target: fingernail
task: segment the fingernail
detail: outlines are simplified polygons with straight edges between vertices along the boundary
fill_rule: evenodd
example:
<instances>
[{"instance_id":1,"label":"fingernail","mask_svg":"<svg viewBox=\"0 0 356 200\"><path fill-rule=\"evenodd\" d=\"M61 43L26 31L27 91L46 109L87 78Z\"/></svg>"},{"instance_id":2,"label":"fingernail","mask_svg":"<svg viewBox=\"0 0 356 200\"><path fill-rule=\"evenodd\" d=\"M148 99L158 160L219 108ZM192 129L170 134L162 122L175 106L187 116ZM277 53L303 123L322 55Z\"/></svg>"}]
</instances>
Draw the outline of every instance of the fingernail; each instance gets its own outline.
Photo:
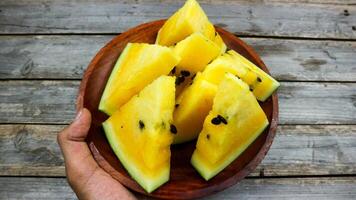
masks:
<instances>
[{"instance_id":1,"label":"fingernail","mask_svg":"<svg viewBox=\"0 0 356 200\"><path fill-rule=\"evenodd\" d=\"M79 119L81 117L83 109L79 110L79 111L76 116L74 120L75 121Z\"/></svg>"}]
</instances>

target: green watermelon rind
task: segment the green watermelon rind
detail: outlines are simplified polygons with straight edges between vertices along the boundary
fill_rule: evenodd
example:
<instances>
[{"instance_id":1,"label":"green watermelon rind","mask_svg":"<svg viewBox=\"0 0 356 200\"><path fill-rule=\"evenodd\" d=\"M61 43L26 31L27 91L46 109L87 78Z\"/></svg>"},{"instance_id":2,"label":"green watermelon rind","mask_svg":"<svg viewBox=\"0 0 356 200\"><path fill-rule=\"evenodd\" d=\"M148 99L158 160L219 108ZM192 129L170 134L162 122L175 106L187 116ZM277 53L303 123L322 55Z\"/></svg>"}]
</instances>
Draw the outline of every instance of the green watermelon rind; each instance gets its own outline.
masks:
<instances>
[{"instance_id":1,"label":"green watermelon rind","mask_svg":"<svg viewBox=\"0 0 356 200\"><path fill-rule=\"evenodd\" d=\"M109 104L107 104L107 99L110 94L110 92L108 87L107 87L108 85L112 86L113 84L113 78L117 73L121 66L124 59L128 53L129 53L132 46L132 43L128 43L119 57L111 73L107 82L103 93L99 104L99 110L109 115L112 115L114 110L112 107L111 109ZM112 87L109 89L113 90L115 89Z\"/></svg>"},{"instance_id":2,"label":"green watermelon rind","mask_svg":"<svg viewBox=\"0 0 356 200\"><path fill-rule=\"evenodd\" d=\"M208 167L204 165L204 162L201 162L200 159L206 159L204 158L200 158L199 154L195 150L191 158L191 163L193 166L203 178L207 181L211 179L211 178L215 176L222 171L231 163L245 151L250 145L264 130L268 125L269 123L267 119L266 120L256 132L252 134L251 135L244 145L242 145L238 147L231 153L230 154L221 165L212 170L208 169Z\"/></svg>"},{"instance_id":3,"label":"green watermelon rind","mask_svg":"<svg viewBox=\"0 0 356 200\"><path fill-rule=\"evenodd\" d=\"M115 132L112 126L109 122L105 122L101 125L103 125L104 131L112 150L113 150L116 155L119 159L121 163L128 172L133 179L137 181L137 182L146 192L150 193L165 183L169 180L170 170L170 166L169 166L160 172L160 173L161 174L154 178L146 176L139 171L135 164L130 162L130 156L125 154L121 149L120 146L120 139L117 137Z\"/></svg>"}]
</instances>

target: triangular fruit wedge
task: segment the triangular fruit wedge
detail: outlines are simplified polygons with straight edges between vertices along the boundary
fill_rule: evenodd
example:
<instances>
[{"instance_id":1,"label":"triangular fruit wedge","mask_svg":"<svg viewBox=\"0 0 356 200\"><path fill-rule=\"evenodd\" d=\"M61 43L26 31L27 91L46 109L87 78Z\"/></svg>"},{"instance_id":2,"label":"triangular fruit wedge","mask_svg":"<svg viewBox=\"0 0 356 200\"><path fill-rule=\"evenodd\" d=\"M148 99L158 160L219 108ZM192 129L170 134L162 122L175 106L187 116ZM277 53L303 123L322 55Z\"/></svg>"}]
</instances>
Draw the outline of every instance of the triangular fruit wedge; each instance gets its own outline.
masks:
<instances>
[{"instance_id":1,"label":"triangular fruit wedge","mask_svg":"<svg viewBox=\"0 0 356 200\"><path fill-rule=\"evenodd\" d=\"M248 85L230 73L227 73L224 79L219 86L214 100L213 107L209 114L204 121L203 128L199 135L195 150L191 159L192 164L205 180L209 180L220 172L240 155L263 131L269 123L267 117L254 96L249 90Z\"/></svg>"},{"instance_id":2,"label":"triangular fruit wedge","mask_svg":"<svg viewBox=\"0 0 356 200\"><path fill-rule=\"evenodd\" d=\"M178 97L176 103L176 108L173 115L174 123L177 128L177 133L174 138L174 143L181 143L195 139L198 135L202 128L205 117L207 116L212 107L213 101L217 88L217 86L202 79L200 72L196 76L193 83L184 90Z\"/></svg>"},{"instance_id":3,"label":"triangular fruit wedge","mask_svg":"<svg viewBox=\"0 0 356 200\"><path fill-rule=\"evenodd\" d=\"M132 96L136 94L155 79L162 75L167 75L179 61L179 57L175 55L172 49L158 45L147 44L143 43L128 43L127 45L121 54L114 67L108 80L99 105L99 110L111 115L120 107L128 101Z\"/></svg>"},{"instance_id":4,"label":"triangular fruit wedge","mask_svg":"<svg viewBox=\"0 0 356 200\"><path fill-rule=\"evenodd\" d=\"M159 31L157 36L156 43L162 45L167 46L171 46L182 40L191 34L196 32L200 32L208 38L212 40L214 39L215 29L213 25L209 22L208 18L205 13L196 0L187 0L183 7L181 8L175 13L167 20Z\"/></svg>"},{"instance_id":5,"label":"triangular fruit wedge","mask_svg":"<svg viewBox=\"0 0 356 200\"><path fill-rule=\"evenodd\" d=\"M109 118L103 124L106 136L112 149L128 172L147 192L151 192L169 180L170 168L170 146L173 140L173 134L176 133L172 118L175 102L175 77L167 76L161 76L143 89L139 94L135 95Z\"/></svg>"}]
</instances>

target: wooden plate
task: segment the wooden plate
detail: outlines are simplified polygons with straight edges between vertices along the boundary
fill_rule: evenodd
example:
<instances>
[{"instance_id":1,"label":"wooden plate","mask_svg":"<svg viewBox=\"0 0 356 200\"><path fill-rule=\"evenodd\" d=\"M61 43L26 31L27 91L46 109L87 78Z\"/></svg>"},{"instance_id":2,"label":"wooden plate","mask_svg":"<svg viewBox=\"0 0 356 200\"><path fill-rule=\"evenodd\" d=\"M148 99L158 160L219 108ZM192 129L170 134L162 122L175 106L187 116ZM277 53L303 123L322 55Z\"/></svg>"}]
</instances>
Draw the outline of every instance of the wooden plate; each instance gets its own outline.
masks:
<instances>
[{"instance_id":1,"label":"wooden plate","mask_svg":"<svg viewBox=\"0 0 356 200\"><path fill-rule=\"evenodd\" d=\"M117 36L101 49L93 59L87 68L80 86L79 94L77 100L77 110L84 107L90 110L92 114L92 122L87 141L91 151L99 165L113 177L129 188L137 192L150 196L167 199L188 199L200 197L215 193L235 184L246 176L255 169L257 165L261 162L271 145L276 131L278 116L278 101L277 94L273 94L270 98L261 105L267 116L270 124L265 130L243 154L220 173L209 181L205 181L195 170L190 163L190 158L195 146L196 141L172 147L171 168L170 181L165 184L151 194L146 193L129 175L111 149L104 134L101 124L108 117L103 113L97 110L100 99L108 78L115 63L121 52L128 42L139 42L154 43L158 31L163 24L165 20L160 20L140 25L131 29L124 33ZM237 37L221 28L217 27L216 28L228 47L240 53L268 73L268 70L260 58L254 51L254 50Z\"/></svg>"}]
</instances>

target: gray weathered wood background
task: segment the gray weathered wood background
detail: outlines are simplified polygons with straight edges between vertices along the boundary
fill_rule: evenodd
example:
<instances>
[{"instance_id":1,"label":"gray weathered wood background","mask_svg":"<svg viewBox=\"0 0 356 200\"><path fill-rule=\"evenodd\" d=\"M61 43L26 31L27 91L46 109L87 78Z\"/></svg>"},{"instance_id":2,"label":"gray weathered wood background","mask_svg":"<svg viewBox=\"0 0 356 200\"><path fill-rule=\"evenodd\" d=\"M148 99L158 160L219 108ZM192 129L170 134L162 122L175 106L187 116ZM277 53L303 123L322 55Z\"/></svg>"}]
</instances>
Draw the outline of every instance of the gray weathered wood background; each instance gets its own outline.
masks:
<instances>
[{"instance_id":1,"label":"gray weathered wood background","mask_svg":"<svg viewBox=\"0 0 356 200\"><path fill-rule=\"evenodd\" d=\"M280 100L280 123L275 141L266 157L257 169L246 179L234 186L206 199L356 199L356 0L204 0L199 0L213 22L239 36L246 42L255 48L270 69L273 76L282 82L278 92ZM0 199L76 199L66 182L62 155L56 142L56 134L69 123L74 116L75 100L80 80L86 67L96 52L114 36L138 24L157 19L165 18L182 5L183 1L163 0L103 0L97 1L70 0L0 0Z\"/></svg>"}]
</instances>

